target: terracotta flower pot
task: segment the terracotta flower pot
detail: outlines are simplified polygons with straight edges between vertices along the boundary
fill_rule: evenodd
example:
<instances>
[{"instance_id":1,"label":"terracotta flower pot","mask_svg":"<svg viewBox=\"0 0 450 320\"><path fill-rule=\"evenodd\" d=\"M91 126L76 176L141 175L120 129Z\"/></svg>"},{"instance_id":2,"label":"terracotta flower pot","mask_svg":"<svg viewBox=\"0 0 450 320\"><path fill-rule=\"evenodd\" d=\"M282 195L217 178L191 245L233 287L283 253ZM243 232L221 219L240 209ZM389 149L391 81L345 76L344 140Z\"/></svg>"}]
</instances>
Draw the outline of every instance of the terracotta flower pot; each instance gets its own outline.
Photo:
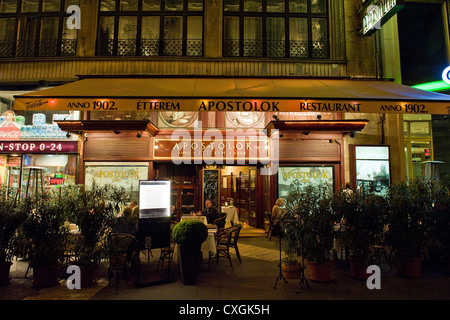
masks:
<instances>
[{"instance_id":1,"label":"terracotta flower pot","mask_svg":"<svg viewBox=\"0 0 450 320\"><path fill-rule=\"evenodd\" d=\"M368 265L366 261L365 260L355 256L349 256L348 259L349 259L350 271L350 276L358 279L362 279L366 280L368 278L369 274L367 274L367 269Z\"/></svg>"},{"instance_id":2,"label":"terracotta flower pot","mask_svg":"<svg viewBox=\"0 0 450 320\"><path fill-rule=\"evenodd\" d=\"M9 276L10 272L10 268L12 264L11 262L7 262L5 263L1 263L0 266L0 285L6 285L10 283L10 278Z\"/></svg>"},{"instance_id":3,"label":"terracotta flower pot","mask_svg":"<svg viewBox=\"0 0 450 320\"><path fill-rule=\"evenodd\" d=\"M286 279L298 279L300 278L301 270L301 264L299 263L292 265L287 265L284 263L282 263L281 267L281 271L283 275Z\"/></svg>"},{"instance_id":4,"label":"terracotta flower pot","mask_svg":"<svg viewBox=\"0 0 450 320\"><path fill-rule=\"evenodd\" d=\"M413 278L419 278L423 276L422 265L423 257L416 257L410 258L402 257L398 257L397 260L397 273L399 276L403 276Z\"/></svg>"},{"instance_id":5,"label":"terracotta flower pot","mask_svg":"<svg viewBox=\"0 0 450 320\"><path fill-rule=\"evenodd\" d=\"M59 269L59 265L55 264L57 265L45 266L33 266L33 286L38 287L46 287L55 285L59 282L58 273Z\"/></svg>"},{"instance_id":6,"label":"terracotta flower pot","mask_svg":"<svg viewBox=\"0 0 450 320\"><path fill-rule=\"evenodd\" d=\"M314 281L323 282L328 282L332 281L332 269L333 263L331 260L329 261L319 263L307 260L307 278Z\"/></svg>"}]
</instances>

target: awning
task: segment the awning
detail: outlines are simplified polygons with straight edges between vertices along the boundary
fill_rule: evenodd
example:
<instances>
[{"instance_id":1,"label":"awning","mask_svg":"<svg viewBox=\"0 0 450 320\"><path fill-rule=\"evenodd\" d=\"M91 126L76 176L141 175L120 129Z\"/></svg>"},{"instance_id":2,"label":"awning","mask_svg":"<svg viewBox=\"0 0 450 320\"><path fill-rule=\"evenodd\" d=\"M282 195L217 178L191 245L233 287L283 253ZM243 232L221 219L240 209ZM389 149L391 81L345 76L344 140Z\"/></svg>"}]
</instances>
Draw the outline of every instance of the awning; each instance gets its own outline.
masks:
<instances>
[{"instance_id":1,"label":"awning","mask_svg":"<svg viewBox=\"0 0 450 320\"><path fill-rule=\"evenodd\" d=\"M71 132L79 134L86 131L115 131L113 132L127 131L148 132L151 136L155 136L159 132L159 128L152 123L151 121L147 120L114 120L110 121L96 120L67 120L63 121L56 121L56 122L61 130L67 132Z\"/></svg>"},{"instance_id":2,"label":"awning","mask_svg":"<svg viewBox=\"0 0 450 320\"><path fill-rule=\"evenodd\" d=\"M200 78L172 77L94 77L83 79L67 84L26 94L15 96L14 109L19 110L137 111L222 111L323 112L397 113L434 114L450 114L450 96L421 90L388 81L341 79L266 78L249 78L205 77Z\"/></svg>"}]
</instances>

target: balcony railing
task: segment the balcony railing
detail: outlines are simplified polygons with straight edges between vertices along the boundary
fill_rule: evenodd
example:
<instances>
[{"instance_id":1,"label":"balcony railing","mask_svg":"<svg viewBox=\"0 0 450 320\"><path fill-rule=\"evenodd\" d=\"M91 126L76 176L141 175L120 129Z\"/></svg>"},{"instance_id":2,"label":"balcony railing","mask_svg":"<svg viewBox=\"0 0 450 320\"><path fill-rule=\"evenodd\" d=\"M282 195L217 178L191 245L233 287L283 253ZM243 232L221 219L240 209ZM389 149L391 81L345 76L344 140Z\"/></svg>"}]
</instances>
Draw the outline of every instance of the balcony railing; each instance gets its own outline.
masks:
<instances>
[{"instance_id":1,"label":"balcony railing","mask_svg":"<svg viewBox=\"0 0 450 320\"><path fill-rule=\"evenodd\" d=\"M328 43L324 41L317 42L299 41L289 41L287 42L283 40L277 41L245 40L241 41L237 40L225 40L224 42L223 55L227 57L256 57L301 58L328 59Z\"/></svg>"},{"instance_id":2,"label":"balcony railing","mask_svg":"<svg viewBox=\"0 0 450 320\"><path fill-rule=\"evenodd\" d=\"M148 39L141 39L138 46L138 40L120 40L109 39L107 40L97 40L97 55L102 56L203 56L203 40L170 40Z\"/></svg>"},{"instance_id":3,"label":"balcony railing","mask_svg":"<svg viewBox=\"0 0 450 320\"><path fill-rule=\"evenodd\" d=\"M23 57L45 57L68 56L76 56L77 39L43 39L38 41L34 40L21 40L17 41L11 40L0 40L0 58Z\"/></svg>"}]
</instances>

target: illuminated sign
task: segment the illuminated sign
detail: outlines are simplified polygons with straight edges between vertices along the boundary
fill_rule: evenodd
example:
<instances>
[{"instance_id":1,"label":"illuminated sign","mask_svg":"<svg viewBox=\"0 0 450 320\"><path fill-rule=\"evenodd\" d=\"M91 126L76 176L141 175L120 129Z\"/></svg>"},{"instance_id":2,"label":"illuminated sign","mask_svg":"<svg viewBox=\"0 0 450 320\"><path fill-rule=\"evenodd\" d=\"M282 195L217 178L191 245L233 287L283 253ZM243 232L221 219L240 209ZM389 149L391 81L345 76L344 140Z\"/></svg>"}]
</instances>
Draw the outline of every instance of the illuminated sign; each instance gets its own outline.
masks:
<instances>
[{"instance_id":1,"label":"illuminated sign","mask_svg":"<svg viewBox=\"0 0 450 320\"><path fill-rule=\"evenodd\" d=\"M384 100L355 99L344 100L328 98L314 99L270 99L266 100L258 99L251 100L247 99L233 99L227 100L211 98L205 99L192 98L174 99L169 98L162 100L146 101L136 98L119 98L110 100L108 105L114 105L114 109L97 109L95 99L75 98L71 99L62 98L54 100L53 104L41 105L41 110L91 111L105 111L109 110L120 111L190 111L249 112L309 112L341 112L364 113L406 113L429 114L448 114L447 105L441 101L425 99L421 100L404 100L406 101L388 99ZM15 110L26 110L27 99L15 99Z\"/></svg>"},{"instance_id":2,"label":"illuminated sign","mask_svg":"<svg viewBox=\"0 0 450 320\"><path fill-rule=\"evenodd\" d=\"M404 5L404 1L398 0L381 0L374 5L368 6L367 12L363 18L362 23L362 28L361 33L366 36L373 34L377 30L402 8Z\"/></svg>"},{"instance_id":3,"label":"illuminated sign","mask_svg":"<svg viewBox=\"0 0 450 320\"><path fill-rule=\"evenodd\" d=\"M450 65L449 67L445 68L443 72L442 73L442 78L445 83L450 85L450 80L449 76L450 72Z\"/></svg>"},{"instance_id":4,"label":"illuminated sign","mask_svg":"<svg viewBox=\"0 0 450 320\"><path fill-rule=\"evenodd\" d=\"M43 142L35 141L0 141L0 153L78 153L78 141L47 141Z\"/></svg>"},{"instance_id":5,"label":"illuminated sign","mask_svg":"<svg viewBox=\"0 0 450 320\"><path fill-rule=\"evenodd\" d=\"M64 184L65 180L64 178L50 178L50 185L60 185Z\"/></svg>"}]
</instances>

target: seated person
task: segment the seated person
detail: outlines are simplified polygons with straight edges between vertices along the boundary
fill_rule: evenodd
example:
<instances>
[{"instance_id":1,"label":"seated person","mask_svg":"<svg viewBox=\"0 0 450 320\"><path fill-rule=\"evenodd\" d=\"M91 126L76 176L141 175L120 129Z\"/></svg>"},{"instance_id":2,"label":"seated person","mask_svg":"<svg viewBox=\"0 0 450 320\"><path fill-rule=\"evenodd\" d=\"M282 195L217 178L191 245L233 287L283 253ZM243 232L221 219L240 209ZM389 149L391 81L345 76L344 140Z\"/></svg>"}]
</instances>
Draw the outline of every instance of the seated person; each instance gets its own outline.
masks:
<instances>
[{"instance_id":1,"label":"seated person","mask_svg":"<svg viewBox=\"0 0 450 320\"><path fill-rule=\"evenodd\" d=\"M206 200L205 203L205 209L202 213L202 215L206 216L208 225L209 224L212 224L214 221L215 220L221 217L222 217L219 213L216 208L212 206L212 201L210 200ZM218 226L218 228L222 228L224 227L225 223L223 223L223 226Z\"/></svg>"},{"instance_id":2,"label":"seated person","mask_svg":"<svg viewBox=\"0 0 450 320\"><path fill-rule=\"evenodd\" d=\"M280 218L282 217L283 213L282 207L284 206L285 202L286 201L282 198L278 198L280 199L277 199L275 204L272 209L272 216L273 226L275 227L279 227L280 223Z\"/></svg>"}]
</instances>

